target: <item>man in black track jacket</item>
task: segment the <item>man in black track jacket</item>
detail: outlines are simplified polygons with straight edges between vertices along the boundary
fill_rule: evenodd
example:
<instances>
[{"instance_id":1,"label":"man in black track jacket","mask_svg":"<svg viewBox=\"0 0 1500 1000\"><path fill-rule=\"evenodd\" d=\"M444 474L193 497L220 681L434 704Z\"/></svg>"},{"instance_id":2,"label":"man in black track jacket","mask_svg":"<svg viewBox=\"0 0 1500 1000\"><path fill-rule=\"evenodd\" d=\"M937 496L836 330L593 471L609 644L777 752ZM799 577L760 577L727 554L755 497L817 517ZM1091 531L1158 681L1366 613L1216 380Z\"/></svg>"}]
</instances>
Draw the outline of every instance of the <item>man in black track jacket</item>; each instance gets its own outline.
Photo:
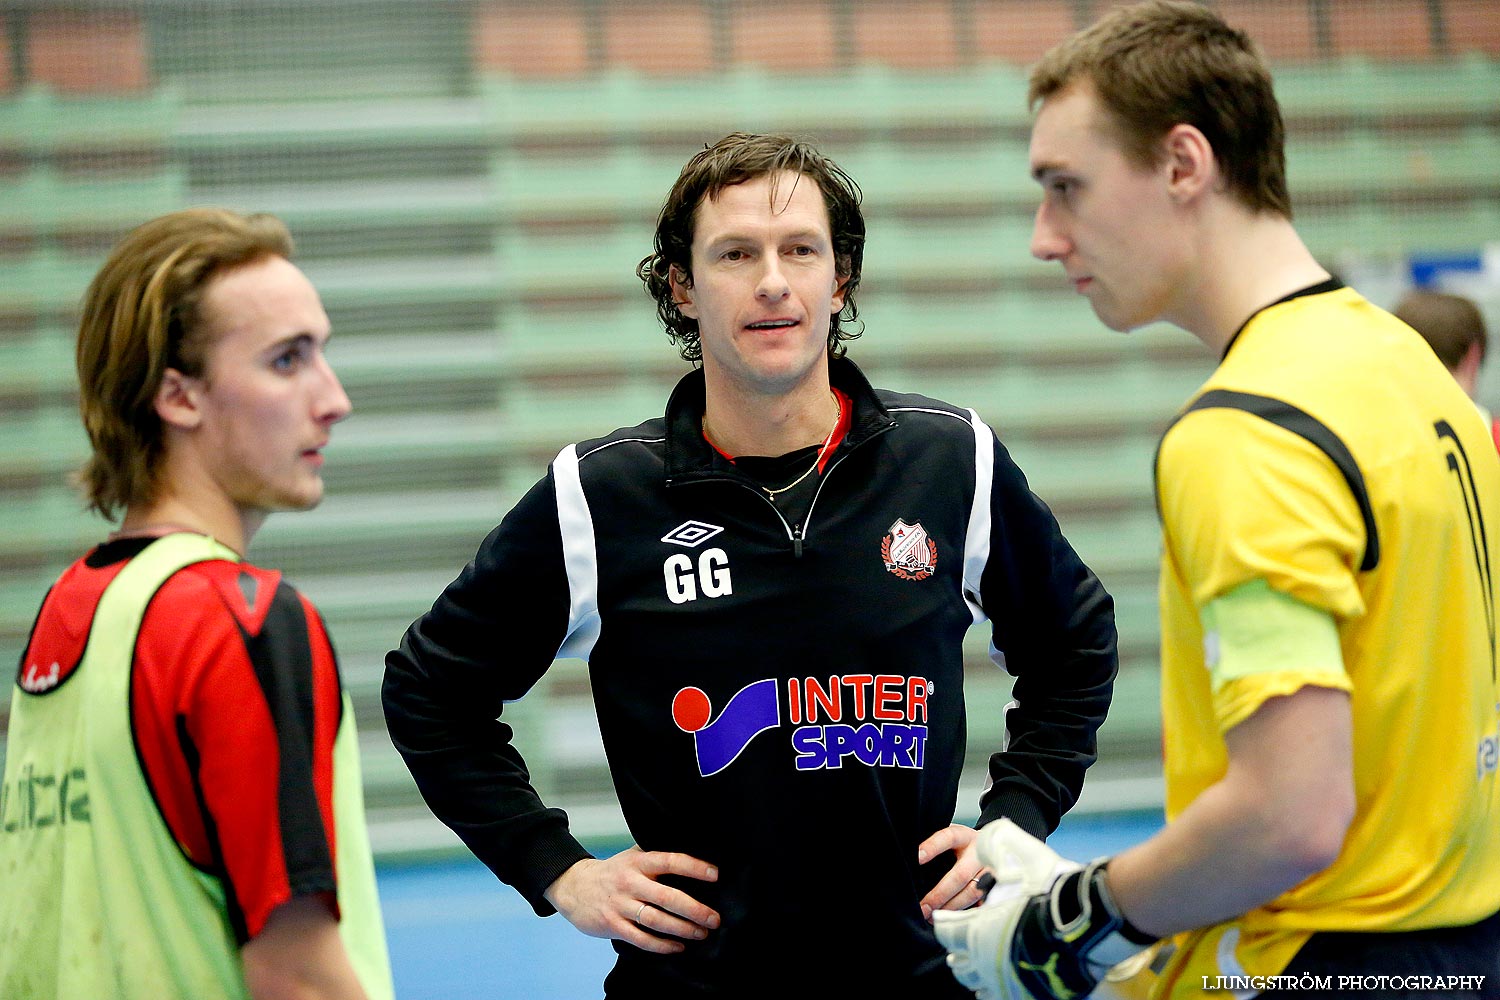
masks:
<instances>
[{"instance_id":1,"label":"man in black track jacket","mask_svg":"<svg viewBox=\"0 0 1500 1000\"><path fill-rule=\"evenodd\" d=\"M968 908L981 899L973 830L952 822L966 742L961 639L972 624L992 621L997 661L1016 677L1002 751L992 755L979 825L1003 816L1044 838L1076 800L1109 704L1117 660L1112 601L977 414L930 398L874 390L843 351L862 259L864 228L855 183L807 144L778 137L734 134L692 158L668 197L641 274L675 343L698 368L678 383L663 417L566 448L388 659L383 699L390 731L433 811L542 915L558 911L585 933L613 939L619 958L605 985L608 997L841 996L964 997L929 926L932 910ZM558 657L586 658L608 762L635 847L597 860L570 834L565 814L542 803L499 715L504 702L522 697ZM819 961L826 954L860 954L857 966Z\"/></svg>"}]
</instances>

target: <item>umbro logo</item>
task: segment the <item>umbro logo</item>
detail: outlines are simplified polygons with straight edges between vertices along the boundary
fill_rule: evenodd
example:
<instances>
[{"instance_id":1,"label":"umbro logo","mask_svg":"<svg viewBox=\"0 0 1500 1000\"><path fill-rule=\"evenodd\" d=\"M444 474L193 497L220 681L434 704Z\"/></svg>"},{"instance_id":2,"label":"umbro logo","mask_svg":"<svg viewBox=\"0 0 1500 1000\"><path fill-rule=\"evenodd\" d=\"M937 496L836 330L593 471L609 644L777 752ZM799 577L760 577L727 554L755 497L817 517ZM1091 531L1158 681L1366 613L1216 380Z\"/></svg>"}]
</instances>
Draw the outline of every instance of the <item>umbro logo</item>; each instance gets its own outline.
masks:
<instances>
[{"instance_id":1,"label":"umbro logo","mask_svg":"<svg viewBox=\"0 0 1500 1000\"><path fill-rule=\"evenodd\" d=\"M660 541L689 548L695 548L722 532L725 528L694 520L689 520L674 528L660 539Z\"/></svg>"}]
</instances>

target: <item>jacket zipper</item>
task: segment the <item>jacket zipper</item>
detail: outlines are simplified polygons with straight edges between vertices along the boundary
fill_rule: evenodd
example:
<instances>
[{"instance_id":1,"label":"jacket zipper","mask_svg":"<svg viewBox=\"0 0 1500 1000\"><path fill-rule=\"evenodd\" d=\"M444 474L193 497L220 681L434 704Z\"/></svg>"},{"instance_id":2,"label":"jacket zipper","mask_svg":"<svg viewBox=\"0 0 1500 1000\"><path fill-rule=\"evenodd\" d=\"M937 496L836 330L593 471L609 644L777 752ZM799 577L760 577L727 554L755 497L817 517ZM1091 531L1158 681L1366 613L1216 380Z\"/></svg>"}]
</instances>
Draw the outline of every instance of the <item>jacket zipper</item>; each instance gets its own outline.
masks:
<instances>
[{"instance_id":1,"label":"jacket zipper","mask_svg":"<svg viewBox=\"0 0 1500 1000\"><path fill-rule=\"evenodd\" d=\"M763 500L781 522L792 545L793 557L800 559L803 553L803 544L806 537L805 527L810 525L814 508L828 477L857 447L862 447L877 436L889 430L892 425L888 425L878 429L867 438L842 455L838 456L820 478L803 522L796 525L790 523L771 499L767 497L762 489L738 478L732 478L730 481L750 491ZM702 482L708 482L713 480L698 480Z\"/></svg>"}]
</instances>

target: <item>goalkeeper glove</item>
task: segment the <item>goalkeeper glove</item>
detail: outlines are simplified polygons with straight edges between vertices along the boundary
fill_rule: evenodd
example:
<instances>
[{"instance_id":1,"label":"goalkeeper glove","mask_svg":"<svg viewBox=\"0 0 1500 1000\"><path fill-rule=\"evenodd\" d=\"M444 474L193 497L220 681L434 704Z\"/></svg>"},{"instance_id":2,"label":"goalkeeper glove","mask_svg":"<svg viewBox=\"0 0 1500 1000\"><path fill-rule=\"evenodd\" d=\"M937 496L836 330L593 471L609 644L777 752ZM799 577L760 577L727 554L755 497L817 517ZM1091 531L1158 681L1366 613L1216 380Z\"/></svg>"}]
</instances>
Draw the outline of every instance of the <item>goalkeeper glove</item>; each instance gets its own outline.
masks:
<instances>
[{"instance_id":1,"label":"goalkeeper glove","mask_svg":"<svg viewBox=\"0 0 1500 1000\"><path fill-rule=\"evenodd\" d=\"M980 831L979 859L995 873L996 884L983 906L965 911L934 914L936 934L950 953L948 962L956 977L984 1000L1071 1000L1088 995L1111 968L1134 957L1155 940L1132 927L1119 912L1104 882L1104 858L1083 868L1060 857L1046 845L1003 819Z\"/></svg>"}]
</instances>

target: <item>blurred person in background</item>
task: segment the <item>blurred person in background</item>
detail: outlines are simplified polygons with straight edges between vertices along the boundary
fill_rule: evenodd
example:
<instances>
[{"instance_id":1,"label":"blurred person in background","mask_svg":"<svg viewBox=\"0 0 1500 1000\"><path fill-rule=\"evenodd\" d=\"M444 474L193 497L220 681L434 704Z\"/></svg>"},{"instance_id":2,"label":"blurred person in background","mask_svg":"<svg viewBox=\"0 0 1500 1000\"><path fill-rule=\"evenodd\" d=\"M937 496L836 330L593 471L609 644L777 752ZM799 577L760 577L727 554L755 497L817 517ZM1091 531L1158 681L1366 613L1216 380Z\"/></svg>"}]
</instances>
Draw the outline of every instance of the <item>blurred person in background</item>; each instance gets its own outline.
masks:
<instances>
[{"instance_id":1,"label":"blurred person in background","mask_svg":"<svg viewBox=\"0 0 1500 1000\"><path fill-rule=\"evenodd\" d=\"M1475 302L1465 296L1423 289L1408 292L1392 310L1397 317L1421 334L1470 398L1474 400L1491 429L1492 437L1500 449L1500 423L1478 402L1477 389L1479 375L1487 354L1488 336L1483 316Z\"/></svg>"},{"instance_id":2,"label":"blurred person in background","mask_svg":"<svg viewBox=\"0 0 1500 1000\"><path fill-rule=\"evenodd\" d=\"M1161 319L1195 334L1221 362L1176 418L1160 442L1154 477L1162 526L1162 693L1167 826L1147 841L1083 866L1060 858L1028 833L999 822L979 833L979 859L1002 877L984 906L937 919L955 974L985 997L1071 998L1086 995L1111 968L1126 972L1157 939L1173 939L1154 994L1195 998L1212 989L1250 997L1279 974L1323 996L1370 996L1366 975L1402 976L1382 989L1405 997L1500 996L1500 687L1497 683L1495 567L1500 566L1500 462L1477 410L1416 333L1326 273L1295 232L1285 180L1282 121L1269 73L1251 40L1202 4L1157 1L1120 7L1046 54L1031 74L1031 169L1043 192L1033 231L1033 255L1057 263L1107 327L1124 332Z\"/></svg>"},{"instance_id":3,"label":"blurred person in background","mask_svg":"<svg viewBox=\"0 0 1500 1000\"><path fill-rule=\"evenodd\" d=\"M0 867L6 893L0 912L0 996L30 1000L58 998L390 1000L393 991L364 816L353 713L324 624L312 603L273 571L243 561L251 539L272 511L311 509L323 496L323 448L351 405L323 353L331 328L314 287L290 260L291 237L274 217L195 208L154 219L126 235L87 289L76 349L82 411L93 452L79 478L89 505L120 528L63 573L41 604L13 692L0 818Z\"/></svg>"},{"instance_id":4,"label":"blurred person in background","mask_svg":"<svg viewBox=\"0 0 1500 1000\"><path fill-rule=\"evenodd\" d=\"M1044 838L1076 800L1109 704L1117 662L1112 600L978 415L935 399L874 389L845 354L866 231L855 184L810 145L782 137L732 134L691 158L667 198L641 276L672 339L698 368L679 381L662 417L565 448L388 658L384 698L389 729L432 810L541 916L557 911L584 933L613 940L618 959L604 986L609 997L844 996L963 997L929 925L932 911L972 906L980 897L972 828L952 823L966 740L962 639L972 625L990 619L997 658L1015 678L1015 705L979 728L1006 731L1007 749L991 756L979 824L1003 817ZM597 859L573 837L566 814L541 801L501 710L536 685L557 656L586 658L608 762L634 847ZM829 961L838 942L859 946L857 961Z\"/></svg>"}]
</instances>

